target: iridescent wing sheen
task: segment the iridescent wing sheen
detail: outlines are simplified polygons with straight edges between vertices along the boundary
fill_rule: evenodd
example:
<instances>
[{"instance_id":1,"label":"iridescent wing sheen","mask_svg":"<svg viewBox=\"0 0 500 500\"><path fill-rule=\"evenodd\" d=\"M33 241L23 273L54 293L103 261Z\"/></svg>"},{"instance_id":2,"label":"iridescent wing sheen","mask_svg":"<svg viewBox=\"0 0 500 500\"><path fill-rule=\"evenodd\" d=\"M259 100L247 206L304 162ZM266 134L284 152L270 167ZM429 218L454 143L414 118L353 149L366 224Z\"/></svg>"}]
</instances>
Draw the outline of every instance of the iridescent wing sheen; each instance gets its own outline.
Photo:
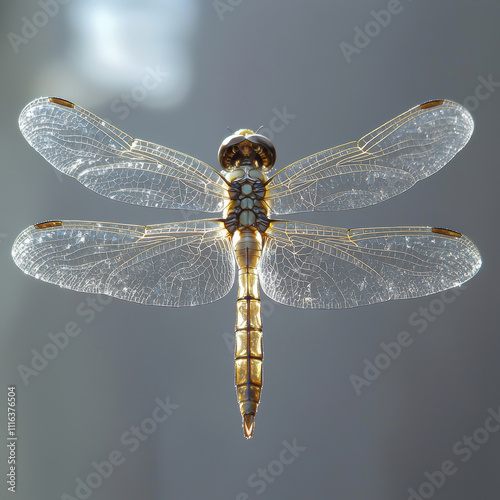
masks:
<instances>
[{"instance_id":1,"label":"iridescent wing sheen","mask_svg":"<svg viewBox=\"0 0 500 500\"><path fill-rule=\"evenodd\" d=\"M58 221L39 224L25 229L17 238L13 246L12 253L15 263L26 273L39 279L77 291L106 294L122 299L150 305L179 306L199 305L215 301L226 295L233 285L235 276L235 260L228 233L223 223L215 220L198 220L146 226L80 221Z\"/></svg>"},{"instance_id":2,"label":"iridescent wing sheen","mask_svg":"<svg viewBox=\"0 0 500 500\"><path fill-rule=\"evenodd\" d=\"M31 146L56 168L62 172L77 179L84 185L100 194L116 200L150 207L191 209L209 212L218 212L223 210L226 190L224 182L218 172L208 165L192 157L168 148L133 138L79 106L63 99L43 97L30 102L23 110L19 119L20 129Z\"/></svg>"},{"instance_id":3,"label":"iridescent wing sheen","mask_svg":"<svg viewBox=\"0 0 500 500\"><path fill-rule=\"evenodd\" d=\"M303 308L347 308L390 300L423 296L458 286L475 275L481 265L481 258L478 250L469 238L453 231L427 227L409 227L346 229L295 222L273 222L265 234L265 244L259 266L259 273L263 290L271 299L286 305Z\"/></svg>"},{"instance_id":4,"label":"iridescent wing sheen","mask_svg":"<svg viewBox=\"0 0 500 500\"><path fill-rule=\"evenodd\" d=\"M448 100L434 101L417 106L390 121L359 140L314 154L284 168L272 177L267 187L266 200L273 215L315 211L331 211L358 208L378 203L403 192L420 180L429 176L444 166L468 141L473 131L473 121L471 115L463 106Z\"/></svg>"}]
</instances>

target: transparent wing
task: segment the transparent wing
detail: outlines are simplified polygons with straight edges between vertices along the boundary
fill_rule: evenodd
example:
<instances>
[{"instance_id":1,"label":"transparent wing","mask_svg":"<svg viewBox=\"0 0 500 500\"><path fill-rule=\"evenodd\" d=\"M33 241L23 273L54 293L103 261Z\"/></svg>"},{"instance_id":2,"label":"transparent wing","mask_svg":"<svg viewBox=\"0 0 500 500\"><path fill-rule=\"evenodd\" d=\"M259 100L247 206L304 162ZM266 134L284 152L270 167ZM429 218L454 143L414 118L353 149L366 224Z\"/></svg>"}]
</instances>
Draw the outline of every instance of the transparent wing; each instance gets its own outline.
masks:
<instances>
[{"instance_id":1,"label":"transparent wing","mask_svg":"<svg viewBox=\"0 0 500 500\"><path fill-rule=\"evenodd\" d=\"M390 300L423 296L457 286L474 276L481 266L481 258L478 250L469 238L450 230L426 227L395 227L391 228L345 229L294 222L273 222L266 232L266 242L260 262L259 272L263 290L271 299L286 305L303 308L347 308Z\"/></svg>"},{"instance_id":2,"label":"transparent wing","mask_svg":"<svg viewBox=\"0 0 500 500\"><path fill-rule=\"evenodd\" d=\"M190 209L217 213L223 209L226 190L219 174L207 164L185 154L151 143L133 138L81 107L63 99L43 97L30 102L23 110L19 119L20 128L28 143L57 169L66 174L75 178L87 187L100 194L116 200L150 207Z\"/></svg>"},{"instance_id":3,"label":"transparent wing","mask_svg":"<svg viewBox=\"0 0 500 500\"><path fill-rule=\"evenodd\" d=\"M39 279L71 289L91 293L102 293L122 299L149 305L182 306L205 304L219 299L227 294L234 283L235 265L232 247L223 223L213 220L199 220L146 226L80 221L59 221L43 223L25 229L17 238L13 246L12 253L15 263L26 273Z\"/></svg>"},{"instance_id":4,"label":"transparent wing","mask_svg":"<svg viewBox=\"0 0 500 500\"><path fill-rule=\"evenodd\" d=\"M429 102L413 108L383 125L359 140L314 154L288 166L277 173L269 183L266 196L272 214L283 214L314 211L331 211L358 208L378 203L403 192L420 180L434 173L445 165L468 141L473 131L473 121L469 112L459 104L447 100Z\"/></svg>"}]
</instances>

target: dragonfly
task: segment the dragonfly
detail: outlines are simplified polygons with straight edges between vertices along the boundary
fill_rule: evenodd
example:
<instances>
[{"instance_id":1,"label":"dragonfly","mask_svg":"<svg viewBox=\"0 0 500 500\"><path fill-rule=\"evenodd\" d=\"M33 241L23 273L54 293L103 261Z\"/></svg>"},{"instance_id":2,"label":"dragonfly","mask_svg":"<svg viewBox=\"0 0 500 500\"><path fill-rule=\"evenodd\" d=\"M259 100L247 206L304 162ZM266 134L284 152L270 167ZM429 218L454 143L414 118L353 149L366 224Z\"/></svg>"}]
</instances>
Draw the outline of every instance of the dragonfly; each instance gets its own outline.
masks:
<instances>
[{"instance_id":1,"label":"dragonfly","mask_svg":"<svg viewBox=\"0 0 500 500\"><path fill-rule=\"evenodd\" d=\"M481 266L481 256L475 244L461 232L439 227L413 226L347 229L274 218L298 212L335 211L371 206L401 193L446 165L468 142L474 127L471 115L463 106L448 100L433 100L414 107L356 141L315 153L270 174L277 152L268 137L243 128L223 140L218 153L221 171L184 153L131 137L85 109L63 98L43 97L30 102L20 114L19 126L28 143L57 169L96 192L114 200L150 207L201 211L219 214L212 218L143 226L117 223L64 220L52 220L32 225L18 235L12 249L13 260L21 270L35 278L77 291L107 295L147 305L182 307L211 303L227 295L237 278L235 337L235 384L245 438L252 437L262 390L263 342L260 289L271 299L283 305L308 309L339 309L428 295L461 285L475 275Z\"/></svg>"}]
</instances>

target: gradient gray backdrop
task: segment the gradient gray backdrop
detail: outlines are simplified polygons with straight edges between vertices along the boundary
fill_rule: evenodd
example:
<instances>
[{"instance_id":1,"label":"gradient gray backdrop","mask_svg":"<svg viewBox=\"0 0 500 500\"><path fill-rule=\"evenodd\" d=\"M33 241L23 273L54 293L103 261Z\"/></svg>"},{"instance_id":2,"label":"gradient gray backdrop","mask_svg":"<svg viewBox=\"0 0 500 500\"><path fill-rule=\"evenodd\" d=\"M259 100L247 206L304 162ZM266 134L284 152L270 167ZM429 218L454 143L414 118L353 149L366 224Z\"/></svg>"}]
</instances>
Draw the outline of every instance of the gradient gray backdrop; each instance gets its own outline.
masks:
<instances>
[{"instance_id":1,"label":"gradient gray backdrop","mask_svg":"<svg viewBox=\"0 0 500 500\"><path fill-rule=\"evenodd\" d=\"M77 481L96 471L91 464L109 459L110 452L120 452L125 460L91 493L91 500L132 499L317 499L404 500L449 459L457 469L439 488L422 487L423 498L446 500L498 500L500 491L500 432L481 432L490 411L500 408L498 313L499 244L498 209L499 84L480 87L482 79L500 83L499 1L303 1L291 0L155 1L71 0L43 15L42 5L33 0L2 3L0 56L2 90L0 263L0 374L1 498L6 498L6 386L17 386L18 499L49 500L76 497ZM147 224L201 217L198 213L155 210L113 202L56 173L22 138L16 120L26 102L43 95L57 95L81 104L132 135L177 149L217 166L216 153L229 128L272 126L280 167L314 152L358 138L414 105L430 99L446 97L471 107L476 127L470 143L447 167L402 195L379 205L350 212L297 215L295 219L344 227L422 225L449 227L468 234L482 252L483 268L457 295L436 296L340 311L308 311L265 302L265 384L253 440L244 440L233 383L233 358L227 343L234 328L235 290L214 305L180 309L148 307L115 299L92 317L85 302L90 297L35 280L16 268L9 253L16 235L28 225L49 219L80 219ZM349 376L362 375L365 359L372 360L403 330L414 342L357 396ZM34 350L40 353L69 322L76 322L82 331L41 370L24 382L19 373L20 364L30 368ZM132 426L151 425L157 397L180 406L137 447L123 442ZM372 38L347 61L340 43L351 44L366 24ZM456 443L473 434L484 444L468 454ZM376 22L373 13L390 8L399 12ZM138 98L125 110L119 96L132 93ZM275 110L293 115L281 126ZM432 320L421 321L424 308L433 310ZM283 452L294 441L301 451ZM156 70L156 86L145 75ZM26 21L39 23L29 32Z\"/></svg>"}]
</instances>

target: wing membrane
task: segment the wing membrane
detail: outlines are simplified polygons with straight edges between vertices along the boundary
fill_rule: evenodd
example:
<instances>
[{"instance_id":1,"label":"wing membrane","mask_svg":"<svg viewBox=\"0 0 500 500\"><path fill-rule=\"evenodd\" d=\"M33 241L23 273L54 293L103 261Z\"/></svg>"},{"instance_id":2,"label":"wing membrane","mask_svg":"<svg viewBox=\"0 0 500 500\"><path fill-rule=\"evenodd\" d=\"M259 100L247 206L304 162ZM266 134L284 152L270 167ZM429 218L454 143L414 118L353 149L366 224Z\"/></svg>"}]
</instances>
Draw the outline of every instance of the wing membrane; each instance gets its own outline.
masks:
<instances>
[{"instance_id":1,"label":"wing membrane","mask_svg":"<svg viewBox=\"0 0 500 500\"><path fill-rule=\"evenodd\" d=\"M428 227L396 227L392 228L346 229L294 222L273 222L266 232L266 242L259 266L259 272L263 290L271 299L286 305L304 308L347 308L390 300L417 297L434 293L460 285L476 274L481 265L480 253L470 239L452 231L435 229Z\"/></svg>"},{"instance_id":2,"label":"wing membrane","mask_svg":"<svg viewBox=\"0 0 500 500\"><path fill-rule=\"evenodd\" d=\"M218 173L208 165L188 155L151 143L133 138L81 107L61 99L42 97L31 102L23 110L19 119L20 129L31 146L56 168L62 172L77 179L84 185L100 194L116 200L150 207L190 209L217 213L223 209L225 190L224 183Z\"/></svg>"},{"instance_id":3,"label":"wing membrane","mask_svg":"<svg viewBox=\"0 0 500 500\"><path fill-rule=\"evenodd\" d=\"M47 223L29 227L18 236L13 246L12 254L16 264L26 273L42 280L78 291L107 294L122 299L150 305L183 306L203 304L215 301L227 294L234 283L235 265L232 247L223 223L213 220L200 220L145 226L79 221L67 221Z\"/></svg>"},{"instance_id":4,"label":"wing membrane","mask_svg":"<svg viewBox=\"0 0 500 500\"><path fill-rule=\"evenodd\" d=\"M266 197L272 214L283 214L314 211L332 211L363 207L380 202L403 192L420 180L434 173L445 165L468 141L473 131L473 121L469 112L459 104L447 100L435 101L415 107L390 121L359 140L314 154L288 166L277 173L269 183Z\"/></svg>"}]
</instances>

